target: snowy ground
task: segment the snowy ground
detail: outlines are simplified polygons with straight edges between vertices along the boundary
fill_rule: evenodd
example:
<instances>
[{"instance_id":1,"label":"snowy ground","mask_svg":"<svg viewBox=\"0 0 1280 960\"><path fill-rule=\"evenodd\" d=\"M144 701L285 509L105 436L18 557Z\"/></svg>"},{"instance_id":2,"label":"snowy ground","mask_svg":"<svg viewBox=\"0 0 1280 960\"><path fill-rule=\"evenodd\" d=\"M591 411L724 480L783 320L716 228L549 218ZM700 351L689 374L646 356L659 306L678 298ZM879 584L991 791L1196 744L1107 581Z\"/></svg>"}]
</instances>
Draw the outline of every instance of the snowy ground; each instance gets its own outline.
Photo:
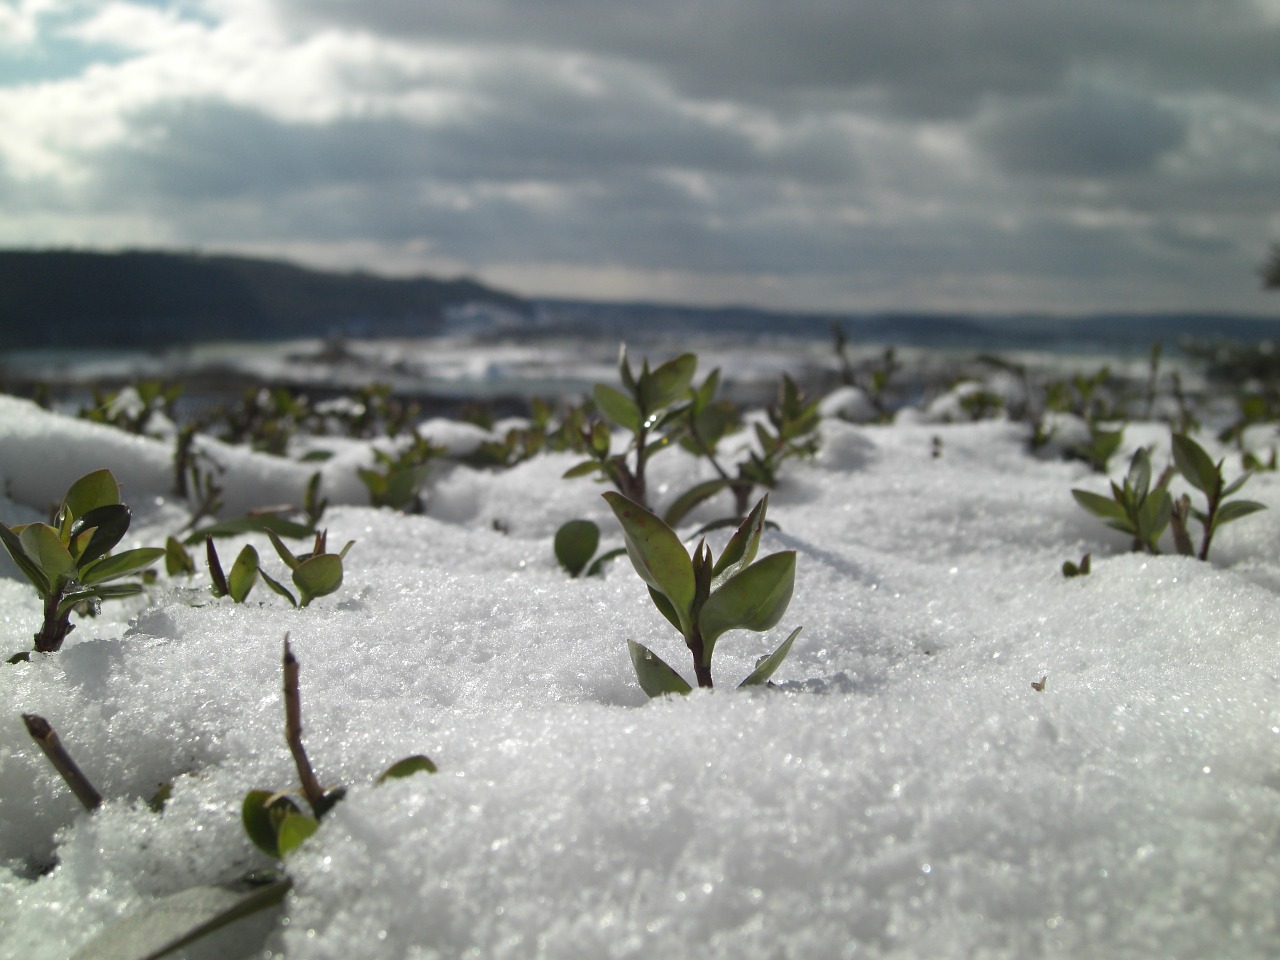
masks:
<instances>
[{"instance_id":1,"label":"snowy ground","mask_svg":"<svg viewBox=\"0 0 1280 960\"><path fill-rule=\"evenodd\" d=\"M797 592L773 634L729 634L716 650L717 691L649 702L635 683L624 640L640 640L688 674L687 655L624 558L602 578L571 580L554 564L551 535L567 518L597 518L611 547L622 540L595 483L559 478L576 457L550 454L500 474L452 467L433 474L426 517L370 510L351 471L369 452L355 444L324 466L331 544L355 539L340 592L297 611L259 585L246 605L207 596L207 579L168 580L81 623L62 652L0 669L0 890L0 956L60 959L119 918L165 895L273 865L244 838L238 812L245 791L295 783L283 732L279 661L286 630L301 662L305 739L322 780L351 792L286 866L295 884L280 913L233 931L206 954L225 957L410 958L1274 957L1280 938L1280 474L1257 475L1244 492L1273 508L1222 530L1211 562L1137 555L1072 500L1071 487L1106 488L1084 465L1029 455L1018 423L931 424L909 411L888 428L826 420L816 461L789 464L769 510L781 527L761 548L798 551ZM186 522L185 506L169 498L171 448L0 398L0 518L11 524L39 518L73 478L102 465L117 471L136 517L127 545L157 545ZM228 511L298 498L311 466L226 450ZM109 802L85 814L26 736L20 712L45 715ZM25 648L41 616L37 595L6 563L0 578L4 655ZM735 691L732 685L795 626L805 627L771 690ZM705 476L680 452L654 460L659 502ZM441 772L375 787L371 780L395 758L426 752ZM1170 458L1166 426L1130 425L1113 476L1139 444L1154 444L1157 470ZM284 573L264 538L223 541L223 558L254 541L273 575ZM1093 551L1093 575L1065 580L1060 565ZM143 802L166 780L174 792L162 816ZM464 428L434 425L443 440L466 442ZM723 502L706 507L693 522L724 512Z\"/></svg>"}]
</instances>

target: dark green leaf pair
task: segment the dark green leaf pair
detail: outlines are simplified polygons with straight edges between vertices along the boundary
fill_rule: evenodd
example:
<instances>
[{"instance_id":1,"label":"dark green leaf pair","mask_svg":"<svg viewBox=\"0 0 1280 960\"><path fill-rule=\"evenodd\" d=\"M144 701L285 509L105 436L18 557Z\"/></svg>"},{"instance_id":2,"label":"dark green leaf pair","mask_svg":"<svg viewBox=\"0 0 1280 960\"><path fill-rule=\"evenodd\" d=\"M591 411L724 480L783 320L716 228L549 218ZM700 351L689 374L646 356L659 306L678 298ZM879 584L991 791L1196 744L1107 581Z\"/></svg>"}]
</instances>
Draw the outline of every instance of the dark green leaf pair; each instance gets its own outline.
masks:
<instances>
[{"instance_id":1,"label":"dark green leaf pair","mask_svg":"<svg viewBox=\"0 0 1280 960\"><path fill-rule=\"evenodd\" d=\"M0 540L24 576L33 584L44 600L45 618L40 632L35 635L36 652L58 651L72 627L68 617L77 604L128 596L140 592L141 584L107 584L146 570L166 553L161 548L139 548L112 555L110 551L123 539L130 525L130 511L120 500L120 487L109 469L90 473L71 484L51 524L35 523L9 527L0 522Z\"/></svg>"},{"instance_id":2,"label":"dark green leaf pair","mask_svg":"<svg viewBox=\"0 0 1280 960\"><path fill-rule=\"evenodd\" d=\"M794 589L795 551L783 551L755 561L765 522L767 497L760 500L731 538L717 561L704 541L699 543L691 557L675 532L653 513L614 492L603 494L622 526L627 552L658 610L680 632L693 656L698 686L710 687L712 656L717 640L731 629L745 629L763 633L777 624L783 616ZM689 685L655 654L639 644L629 641L630 655L643 689L652 696L690 690ZM747 681L764 683L786 656L795 637L794 632L773 655L764 659Z\"/></svg>"},{"instance_id":3,"label":"dark green leaf pair","mask_svg":"<svg viewBox=\"0 0 1280 960\"><path fill-rule=\"evenodd\" d=\"M260 573L258 553L253 546L247 545L240 551L229 573L224 575L212 537L206 538L206 550L212 583L211 592L216 597L229 595L237 603L243 603L248 596Z\"/></svg>"}]
</instances>

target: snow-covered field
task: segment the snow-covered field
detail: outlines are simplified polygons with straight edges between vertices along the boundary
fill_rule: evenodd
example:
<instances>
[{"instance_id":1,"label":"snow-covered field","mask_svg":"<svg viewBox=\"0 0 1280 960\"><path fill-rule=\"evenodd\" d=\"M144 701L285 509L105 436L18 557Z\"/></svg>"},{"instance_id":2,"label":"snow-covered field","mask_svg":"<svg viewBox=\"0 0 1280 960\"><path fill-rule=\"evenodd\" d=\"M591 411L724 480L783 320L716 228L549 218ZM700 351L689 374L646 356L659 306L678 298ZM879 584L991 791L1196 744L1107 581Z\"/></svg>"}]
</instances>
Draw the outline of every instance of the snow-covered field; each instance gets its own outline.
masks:
<instances>
[{"instance_id":1,"label":"snow-covered field","mask_svg":"<svg viewBox=\"0 0 1280 960\"><path fill-rule=\"evenodd\" d=\"M1272 508L1222 529L1210 561L1127 553L1128 540L1076 506L1071 487L1105 491L1106 480L1080 463L1029 454L1026 426L1002 420L940 425L909 409L890 427L825 420L816 459L789 463L772 498L764 550L797 550L797 589L783 622L769 635L730 633L716 649L717 690L650 702L636 684L624 641L639 640L688 674L688 656L625 558L599 578L571 579L554 562L555 529L574 516L598 520L611 547L622 538L595 482L559 478L578 457L551 453L498 473L443 466L431 475L425 517L370 509L353 469L369 461L368 445L348 441L323 469L330 543L354 540L341 590L299 611L259 585L244 605L208 596L207 577L168 579L81 622L61 652L0 668L0 956L62 959L117 920L167 895L274 866L245 837L238 812L247 790L289 788L297 780L284 738L279 655L286 631L300 662L305 742L322 781L351 791L285 866L294 884L281 910L230 929L191 956L322 958L1026 958L1275 957L1280 938L1280 473L1258 474L1244 492ZM105 465L121 480L135 519L125 546L158 545L187 522L187 505L170 497L172 447L0 398L0 519L11 524L41 519L73 478ZM313 466L225 448L227 514L298 498ZM44 715L108 801L92 816L83 811L26 734L22 712ZM40 620L40 599L6 560L0 576L1 654L25 649ZM758 658L796 626L805 627L771 689L733 690ZM658 504L710 474L678 450L653 460ZM1131 423L1111 474L1116 477L1137 445L1152 445L1157 471L1170 459L1167 426ZM372 780L396 758L428 753L440 771L374 787ZM275 577L285 572L263 536L222 542L224 562L252 541ZM473 428L434 422L423 432L456 447L474 441ZM1061 563L1093 552L1093 574L1066 580ZM144 801L170 780L173 794L161 815ZM688 527L726 512L728 499L701 508Z\"/></svg>"}]
</instances>

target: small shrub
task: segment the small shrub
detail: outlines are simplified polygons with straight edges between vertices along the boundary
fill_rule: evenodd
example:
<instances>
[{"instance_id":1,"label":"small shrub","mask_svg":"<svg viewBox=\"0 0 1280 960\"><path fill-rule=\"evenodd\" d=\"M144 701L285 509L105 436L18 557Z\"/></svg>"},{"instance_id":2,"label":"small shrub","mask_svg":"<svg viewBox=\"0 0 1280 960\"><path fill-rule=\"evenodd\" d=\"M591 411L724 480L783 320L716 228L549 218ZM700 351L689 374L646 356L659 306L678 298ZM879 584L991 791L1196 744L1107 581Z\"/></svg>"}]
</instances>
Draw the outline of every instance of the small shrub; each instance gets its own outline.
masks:
<instances>
[{"instance_id":1,"label":"small shrub","mask_svg":"<svg viewBox=\"0 0 1280 960\"><path fill-rule=\"evenodd\" d=\"M628 499L647 506L647 463L653 454L669 445L670 440L660 435L663 428L687 409L676 405L688 399L697 361L696 356L687 352L651 370L646 359L637 375L630 365L624 345L620 353L619 368L622 390L603 384L595 384L593 398L597 409L607 420L631 433L632 441L621 454L611 454L611 431L599 421L584 431L580 448L591 458L567 471L565 477L597 474L610 482Z\"/></svg>"},{"instance_id":2,"label":"small shrub","mask_svg":"<svg viewBox=\"0 0 1280 960\"><path fill-rule=\"evenodd\" d=\"M287 599L294 606L307 607L313 599L334 593L341 585L343 578L343 560L355 542L349 540L338 554L327 552L327 531L318 531L315 535L313 551L308 554L294 555L274 532L268 530L268 535L277 553L290 569L292 582L299 591L297 598L283 585L259 569L259 574L270 589Z\"/></svg>"},{"instance_id":3,"label":"small shrub","mask_svg":"<svg viewBox=\"0 0 1280 960\"><path fill-rule=\"evenodd\" d=\"M300 792L291 796L293 791L251 790L242 802L242 823L249 838L257 847L274 858L284 858L318 829L320 821L347 793L344 787L326 789L320 784L302 742L301 702L299 679L300 665L292 652L287 634L284 643L283 666L286 721L285 736L298 773ZM377 784L423 772L436 773L437 767L428 757L416 755L399 760L377 778Z\"/></svg>"},{"instance_id":4,"label":"small shrub","mask_svg":"<svg viewBox=\"0 0 1280 960\"><path fill-rule=\"evenodd\" d=\"M755 561L765 521L768 496L760 500L729 541L717 561L704 541L700 541L691 558L677 535L661 519L638 504L614 492L603 494L622 526L627 552L638 574L647 583L652 602L682 636L693 657L698 687L712 688L711 660L717 640L729 630L744 629L763 633L776 625L784 614L794 588L795 552L786 550ZM640 685L649 696L690 692L691 686L672 668L642 644L628 640L629 651ZM771 654L763 658L740 686L764 684L782 662L798 634L798 628Z\"/></svg>"},{"instance_id":5,"label":"small shrub","mask_svg":"<svg viewBox=\"0 0 1280 960\"><path fill-rule=\"evenodd\" d=\"M9 527L0 522L0 539L22 573L34 585L44 601L44 621L34 640L34 652L57 652L74 626L70 622L71 613L79 609L92 611L102 600L126 597L142 592L142 584L112 582L142 572L166 554L163 548L138 548L113 555L109 553L124 537L132 520L129 508L120 501L120 486L109 470L103 469L83 476L71 485L50 524L35 523Z\"/></svg>"},{"instance_id":6,"label":"small shrub","mask_svg":"<svg viewBox=\"0 0 1280 960\"><path fill-rule=\"evenodd\" d=\"M423 507L421 489L430 468L430 462L445 452L444 448L415 433L412 443L395 455L378 450L372 451L380 469L359 468L356 473L369 491L371 506L421 514Z\"/></svg>"},{"instance_id":7,"label":"small shrub","mask_svg":"<svg viewBox=\"0 0 1280 960\"><path fill-rule=\"evenodd\" d=\"M1159 554L1158 539L1169 524L1173 511L1173 503L1163 478L1153 489L1151 484L1152 474L1149 452L1141 447L1134 455L1122 484L1111 482L1112 499L1087 491L1073 488L1072 495L1082 507L1105 521L1108 526L1130 534L1133 538L1133 550Z\"/></svg>"},{"instance_id":8,"label":"small shrub","mask_svg":"<svg viewBox=\"0 0 1280 960\"><path fill-rule=\"evenodd\" d=\"M1206 496L1205 510L1190 508L1189 497L1175 512L1177 522L1185 533L1185 520L1188 513L1199 521L1202 527L1201 543L1196 556L1201 560L1207 560L1212 539L1217 530L1223 525L1267 508L1260 503L1244 500L1227 501L1228 497L1240 490L1252 474L1247 472L1229 484L1225 482L1223 471L1224 460L1215 464L1202 447L1185 434L1174 434L1172 438L1173 457L1178 469L1190 484ZM1188 554L1192 552L1189 539L1181 539L1180 551Z\"/></svg>"}]
</instances>

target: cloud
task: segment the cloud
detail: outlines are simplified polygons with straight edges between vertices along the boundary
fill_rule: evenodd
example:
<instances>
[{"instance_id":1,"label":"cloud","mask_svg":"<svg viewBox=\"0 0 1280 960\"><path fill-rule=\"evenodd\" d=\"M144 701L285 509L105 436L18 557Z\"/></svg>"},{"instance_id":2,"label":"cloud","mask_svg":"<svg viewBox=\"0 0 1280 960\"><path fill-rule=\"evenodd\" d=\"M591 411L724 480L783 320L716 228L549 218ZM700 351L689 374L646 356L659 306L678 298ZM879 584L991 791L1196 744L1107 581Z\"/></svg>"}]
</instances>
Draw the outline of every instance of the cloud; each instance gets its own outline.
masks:
<instances>
[{"instance_id":1,"label":"cloud","mask_svg":"<svg viewBox=\"0 0 1280 960\"><path fill-rule=\"evenodd\" d=\"M1093 178L1147 171L1164 155L1182 145L1186 136L1185 123L1176 113L1156 103L1125 92L1093 87L1080 87L1054 97L1009 106L994 112L976 137L1009 172Z\"/></svg>"},{"instance_id":2,"label":"cloud","mask_svg":"<svg viewBox=\"0 0 1280 960\"><path fill-rule=\"evenodd\" d=\"M892 306L1095 308L1114 301L1268 307L1254 295L1252 272L1275 227L1268 215L1280 190L1272 59L1280 43L1280 20L1255 0L1086 0L1057 6L1005 0L811 0L787 8L769 0L653 0L603 9L584 0L378 0L111 0L107 4L66 0L53 16L27 0L13 9L32 30L23 64L58 50L59 70L0 85L0 191L7 201L0 241L28 243L127 239L290 253L335 266L457 268L545 292L673 290L698 300L762 298L776 305L850 309Z\"/></svg>"}]
</instances>

